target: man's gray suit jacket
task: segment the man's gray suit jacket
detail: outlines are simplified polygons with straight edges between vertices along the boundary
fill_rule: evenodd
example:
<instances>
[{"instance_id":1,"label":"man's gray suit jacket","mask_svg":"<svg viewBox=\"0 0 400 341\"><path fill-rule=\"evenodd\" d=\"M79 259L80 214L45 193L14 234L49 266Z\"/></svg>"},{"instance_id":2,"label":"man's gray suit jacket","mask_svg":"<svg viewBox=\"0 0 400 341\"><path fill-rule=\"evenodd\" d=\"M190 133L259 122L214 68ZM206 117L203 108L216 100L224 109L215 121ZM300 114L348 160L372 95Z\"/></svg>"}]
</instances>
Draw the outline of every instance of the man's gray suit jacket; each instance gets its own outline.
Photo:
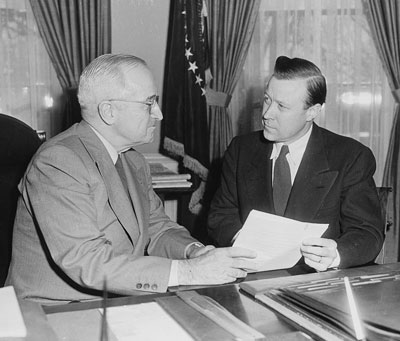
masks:
<instances>
[{"instance_id":1,"label":"man's gray suit jacket","mask_svg":"<svg viewBox=\"0 0 400 341\"><path fill-rule=\"evenodd\" d=\"M183 259L186 245L196 241L185 228L171 221L164 213L162 203L151 187L151 177L148 165L141 154L133 150L125 152L124 169L128 183L129 195L123 185L109 154L101 141L86 122L82 121L43 145L32 160L20 185L20 195L14 227L12 258L7 283L14 286L18 295L25 298L44 302L82 300L100 295L106 278L108 290L113 293L132 295L151 291L160 292L166 291L170 273L171 259Z\"/></svg>"}]
</instances>

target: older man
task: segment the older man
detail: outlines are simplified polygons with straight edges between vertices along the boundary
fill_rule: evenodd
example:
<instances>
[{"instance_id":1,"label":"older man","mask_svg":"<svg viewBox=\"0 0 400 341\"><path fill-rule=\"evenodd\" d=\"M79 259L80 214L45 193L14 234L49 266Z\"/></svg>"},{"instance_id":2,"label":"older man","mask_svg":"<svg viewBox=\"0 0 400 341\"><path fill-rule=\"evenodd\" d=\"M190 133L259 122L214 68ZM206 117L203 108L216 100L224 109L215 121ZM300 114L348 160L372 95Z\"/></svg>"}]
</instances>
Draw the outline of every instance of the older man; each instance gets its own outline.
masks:
<instances>
[{"instance_id":1,"label":"older man","mask_svg":"<svg viewBox=\"0 0 400 341\"><path fill-rule=\"evenodd\" d=\"M235 138L225 154L221 184L212 202L209 218L209 234L219 246L231 245L251 210L255 209L307 222L328 223L329 227L323 237L304 240L301 247L301 251L307 264L319 271L323 271L330 267L348 267L360 265L373 261L380 251L383 241L383 222L373 176L375 169L375 159L370 149L350 138L339 135L317 126L314 122L325 102L326 92L326 81L319 68L309 61L303 59L281 56L276 61L274 72L268 83L264 96L262 114L263 130Z\"/></svg>"},{"instance_id":2,"label":"older man","mask_svg":"<svg viewBox=\"0 0 400 341\"><path fill-rule=\"evenodd\" d=\"M74 301L94 298L100 295L106 278L108 291L114 293L132 295L151 292L164 292L170 285L186 284L217 284L230 282L247 274L243 269L252 267L247 259L255 256L252 251L236 248L215 249L211 246L203 246L190 236L185 228L174 223L165 215L161 201L152 189L149 168L144 158L132 147L152 141L156 121L162 119L162 114L158 105L156 88L151 73L143 60L129 55L109 55L99 56L88 65L81 75L78 96L82 111L82 121L44 144L33 159L20 185L21 196L19 200L14 227L12 260L7 281L14 286L19 296L44 303Z\"/></svg>"}]
</instances>

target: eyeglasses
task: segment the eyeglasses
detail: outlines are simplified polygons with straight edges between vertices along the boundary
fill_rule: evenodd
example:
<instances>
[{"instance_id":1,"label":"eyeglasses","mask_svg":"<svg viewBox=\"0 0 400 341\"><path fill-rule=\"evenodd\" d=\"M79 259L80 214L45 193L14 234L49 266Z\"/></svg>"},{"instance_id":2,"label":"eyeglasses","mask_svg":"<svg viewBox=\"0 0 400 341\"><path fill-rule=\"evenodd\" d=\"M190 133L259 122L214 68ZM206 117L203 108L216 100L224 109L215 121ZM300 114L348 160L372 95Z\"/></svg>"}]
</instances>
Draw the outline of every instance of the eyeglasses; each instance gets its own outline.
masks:
<instances>
[{"instance_id":1,"label":"eyeglasses","mask_svg":"<svg viewBox=\"0 0 400 341\"><path fill-rule=\"evenodd\" d=\"M154 110L155 105L158 104L159 98L159 96L158 95L151 97L149 100L145 101L126 100L124 99L109 99L108 101L112 102L113 101L127 102L132 103L137 103L147 105L149 109L149 115L151 112L153 108Z\"/></svg>"}]
</instances>

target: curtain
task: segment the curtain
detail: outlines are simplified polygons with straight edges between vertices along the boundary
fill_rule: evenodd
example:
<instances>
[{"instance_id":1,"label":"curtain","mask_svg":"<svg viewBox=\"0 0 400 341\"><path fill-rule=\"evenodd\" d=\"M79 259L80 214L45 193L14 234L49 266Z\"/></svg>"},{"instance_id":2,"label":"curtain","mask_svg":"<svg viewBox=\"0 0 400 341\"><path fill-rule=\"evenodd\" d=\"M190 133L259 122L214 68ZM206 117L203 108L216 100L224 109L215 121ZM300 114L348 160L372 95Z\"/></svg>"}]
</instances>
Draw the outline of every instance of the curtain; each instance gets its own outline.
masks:
<instances>
[{"instance_id":1,"label":"curtain","mask_svg":"<svg viewBox=\"0 0 400 341\"><path fill-rule=\"evenodd\" d=\"M261 123L261 101L267 80L273 71L276 58L281 55L309 59L320 67L327 80L328 93L324 110L316 122L321 126L340 134L352 137L371 148L377 161L377 170L375 174L375 181L380 186L382 181L384 166L392 123L394 103L390 88L372 40L371 33L363 9L361 0L338 1L334 0L309 0L305 1L293 0L261 0L259 14L249 51L241 77L236 88L229 107L233 122L233 134L238 135L262 128Z\"/></svg>"},{"instance_id":2,"label":"curtain","mask_svg":"<svg viewBox=\"0 0 400 341\"><path fill-rule=\"evenodd\" d=\"M232 138L232 125L228 108L229 102L243 67L253 32L259 8L260 0L234 0L230 1L216 0L207 0L207 8L209 20L209 38L212 79L206 93L207 101L209 108L210 152L210 156L211 162L220 160Z\"/></svg>"},{"instance_id":3,"label":"curtain","mask_svg":"<svg viewBox=\"0 0 400 341\"><path fill-rule=\"evenodd\" d=\"M60 99L62 92L55 72L39 34L37 28L30 5L28 0L18 0L8 1L0 0L0 68L1 72L0 95L0 112L21 120L34 129L46 132L47 136L52 136L61 130L61 121L58 115L62 106Z\"/></svg>"},{"instance_id":4,"label":"curtain","mask_svg":"<svg viewBox=\"0 0 400 341\"><path fill-rule=\"evenodd\" d=\"M400 109L400 7L400 3L396 0L379 1L371 0L365 0L363 2L370 25L376 47L383 65L384 70L388 78L391 90L396 103L392 128L390 136L390 143L386 161L383 182L384 186L392 187L393 193L393 221L396 256L395 261L399 261L399 250L400 246L399 242L400 224L399 220L400 190Z\"/></svg>"},{"instance_id":5,"label":"curtain","mask_svg":"<svg viewBox=\"0 0 400 341\"><path fill-rule=\"evenodd\" d=\"M111 19L110 0L73 0L69 1L61 0L30 0L32 8L39 30L64 92L67 103L64 118L64 129L81 119L79 104L77 98L77 88L80 74L91 61L98 56L111 51Z\"/></svg>"}]
</instances>

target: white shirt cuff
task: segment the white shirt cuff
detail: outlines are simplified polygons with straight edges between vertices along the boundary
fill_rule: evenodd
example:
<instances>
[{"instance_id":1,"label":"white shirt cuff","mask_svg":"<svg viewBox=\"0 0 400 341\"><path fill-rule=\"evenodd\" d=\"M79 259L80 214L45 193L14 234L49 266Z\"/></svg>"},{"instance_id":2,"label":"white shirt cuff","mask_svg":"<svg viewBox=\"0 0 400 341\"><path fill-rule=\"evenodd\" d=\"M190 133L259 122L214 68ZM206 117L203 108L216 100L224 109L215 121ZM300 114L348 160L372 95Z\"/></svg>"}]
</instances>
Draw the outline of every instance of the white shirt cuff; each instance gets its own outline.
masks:
<instances>
[{"instance_id":1,"label":"white shirt cuff","mask_svg":"<svg viewBox=\"0 0 400 341\"><path fill-rule=\"evenodd\" d=\"M168 287L177 286L179 285L178 278L178 260L172 260L171 265L170 274L169 276Z\"/></svg>"},{"instance_id":2,"label":"white shirt cuff","mask_svg":"<svg viewBox=\"0 0 400 341\"><path fill-rule=\"evenodd\" d=\"M232 242L232 246L233 245L238 236L241 231L241 228L234 236L232 239L231 244Z\"/></svg>"},{"instance_id":3,"label":"white shirt cuff","mask_svg":"<svg viewBox=\"0 0 400 341\"><path fill-rule=\"evenodd\" d=\"M339 266L340 262L341 259L339 254L337 250L336 251L337 255L335 259L329 267L330 268L335 268Z\"/></svg>"}]
</instances>

